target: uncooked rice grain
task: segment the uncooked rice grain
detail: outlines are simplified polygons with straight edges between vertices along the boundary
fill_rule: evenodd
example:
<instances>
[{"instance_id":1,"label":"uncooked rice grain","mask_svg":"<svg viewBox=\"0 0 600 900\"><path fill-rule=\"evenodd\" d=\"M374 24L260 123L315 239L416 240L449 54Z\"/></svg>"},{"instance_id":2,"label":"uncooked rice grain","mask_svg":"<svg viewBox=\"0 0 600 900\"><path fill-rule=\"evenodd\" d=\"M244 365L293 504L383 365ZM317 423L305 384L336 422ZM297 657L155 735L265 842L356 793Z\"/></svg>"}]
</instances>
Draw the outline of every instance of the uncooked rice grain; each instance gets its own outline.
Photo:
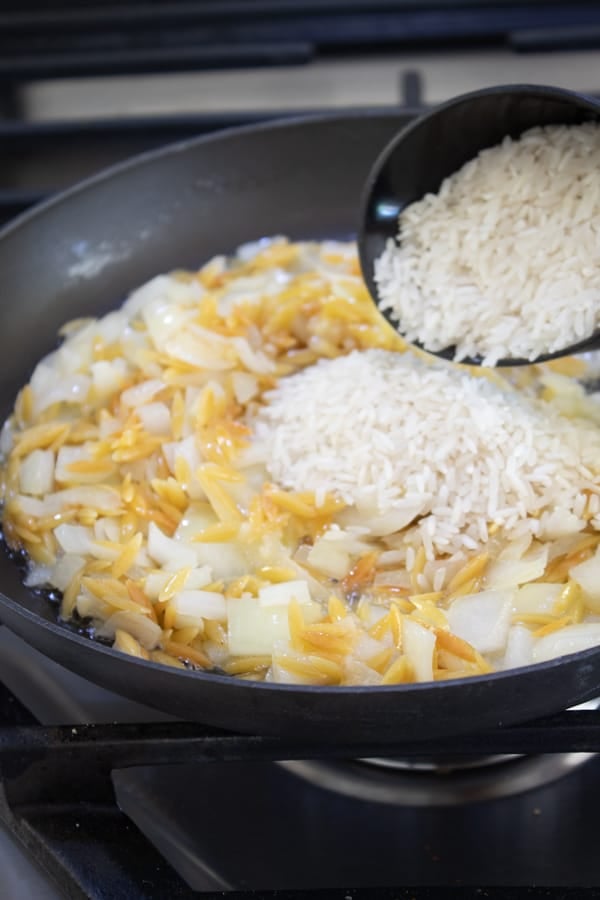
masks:
<instances>
[{"instance_id":1,"label":"uncooked rice grain","mask_svg":"<svg viewBox=\"0 0 600 900\"><path fill-rule=\"evenodd\" d=\"M485 365L495 365L499 359L535 359L543 354L556 352L591 335L600 323L600 257L598 251L600 228L600 125L591 122L576 126L555 125L530 129L517 140L506 137L501 144L485 150L443 182L438 194L429 194L401 212L398 242L390 241L375 267L380 309L390 311L403 335L434 352L455 345L455 360L481 355Z\"/></svg>"},{"instance_id":2,"label":"uncooked rice grain","mask_svg":"<svg viewBox=\"0 0 600 900\"><path fill-rule=\"evenodd\" d=\"M274 480L289 489L336 492L349 504L381 514L404 508L421 517L418 531L430 559L437 553L453 553L463 548L474 549L486 542L489 524L494 523L517 535L524 532L541 537L551 513L582 517L587 500L586 489L597 478L600 455L600 433L593 423L566 419L548 403L441 362L424 362L412 353L401 354L372 349L320 362L283 380L266 396L267 402L254 423L256 439L264 443L265 464Z\"/></svg>"}]
</instances>

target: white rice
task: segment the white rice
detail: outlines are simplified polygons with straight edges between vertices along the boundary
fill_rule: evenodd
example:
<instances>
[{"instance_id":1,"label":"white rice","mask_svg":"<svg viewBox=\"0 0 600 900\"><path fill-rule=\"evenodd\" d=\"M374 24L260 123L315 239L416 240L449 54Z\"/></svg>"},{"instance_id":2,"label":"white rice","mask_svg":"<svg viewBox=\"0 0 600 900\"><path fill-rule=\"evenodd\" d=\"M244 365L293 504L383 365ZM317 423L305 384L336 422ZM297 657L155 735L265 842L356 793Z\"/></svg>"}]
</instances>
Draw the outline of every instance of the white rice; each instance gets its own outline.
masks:
<instances>
[{"instance_id":1,"label":"white rice","mask_svg":"<svg viewBox=\"0 0 600 900\"><path fill-rule=\"evenodd\" d=\"M413 354L369 350L323 361L281 380L254 421L255 437L263 446L266 465L275 482L294 490L334 491L348 503L373 513L408 510L408 521L420 517L417 536L430 557L485 545L491 523L517 538L524 533L544 537L557 520L577 532L587 524L582 517L587 503L586 489L599 490L600 433L594 424L564 418L550 404L443 363L425 363Z\"/></svg>"},{"instance_id":2,"label":"white rice","mask_svg":"<svg viewBox=\"0 0 600 900\"><path fill-rule=\"evenodd\" d=\"M576 126L559 125L530 129L517 140L506 137L500 145L485 150L444 182L436 195L430 194L401 212L398 244L391 240L375 267L380 309L391 311L403 335L433 351L456 345L455 360L481 355L488 366L503 358L533 358L560 350L591 335L600 323L600 177L600 126L592 122Z\"/></svg>"}]
</instances>

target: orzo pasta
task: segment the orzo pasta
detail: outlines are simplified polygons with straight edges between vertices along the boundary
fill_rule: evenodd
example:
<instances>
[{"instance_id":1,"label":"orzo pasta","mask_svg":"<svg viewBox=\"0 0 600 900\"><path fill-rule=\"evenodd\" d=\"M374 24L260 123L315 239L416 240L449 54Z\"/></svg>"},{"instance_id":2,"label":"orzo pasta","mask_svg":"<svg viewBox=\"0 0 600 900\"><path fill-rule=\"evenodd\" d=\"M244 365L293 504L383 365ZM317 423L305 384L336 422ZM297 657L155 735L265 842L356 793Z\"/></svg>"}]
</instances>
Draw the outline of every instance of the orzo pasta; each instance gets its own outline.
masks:
<instances>
[{"instance_id":1,"label":"orzo pasta","mask_svg":"<svg viewBox=\"0 0 600 900\"><path fill-rule=\"evenodd\" d=\"M62 619L81 623L122 652L167 665L220 671L246 679L326 685L384 685L456 678L529 663L600 644L600 408L577 383L584 364L570 360L501 376L429 361L409 351L376 311L361 281L353 244L288 242L283 237L242 248L234 258L216 257L199 271L157 277L130 296L122 308L98 320L81 320L65 326L63 344L38 364L2 432L3 531L9 547L23 550L29 561L27 585L60 591Z\"/></svg>"}]
</instances>

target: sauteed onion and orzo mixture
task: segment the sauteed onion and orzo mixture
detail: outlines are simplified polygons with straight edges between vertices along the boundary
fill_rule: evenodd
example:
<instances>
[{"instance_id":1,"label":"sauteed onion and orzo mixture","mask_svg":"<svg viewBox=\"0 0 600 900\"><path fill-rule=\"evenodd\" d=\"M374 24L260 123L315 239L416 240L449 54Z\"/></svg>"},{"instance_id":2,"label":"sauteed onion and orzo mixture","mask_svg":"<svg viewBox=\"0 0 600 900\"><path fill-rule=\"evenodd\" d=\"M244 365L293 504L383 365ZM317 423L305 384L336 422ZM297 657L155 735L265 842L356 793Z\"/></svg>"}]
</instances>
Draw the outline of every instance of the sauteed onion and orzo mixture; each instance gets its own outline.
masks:
<instances>
[{"instance_id":1,"label":"sauteed onion and orzo mixture","mask_svg":"<svg viewBox=\"0 0 600 900\"><path fill-rule=\"evenodd\" d=\"M2 432L3 531L9 547L27 554L27 585L60 592L62 619L74 621L123 652L168 665L220 671L248 679L323 685L384 685L456 678L527 664L600 644L600 406L578 384L585 365L571 359L501 375L433 361L408 350L376 311L360 278L353 244L293 243L277 239L242 248L234 259L216 258L199 271L159 276L135 292L119 310L100 319L75 321L63 328L64 343L38 364Z\"/></svg>"}]
</instances>

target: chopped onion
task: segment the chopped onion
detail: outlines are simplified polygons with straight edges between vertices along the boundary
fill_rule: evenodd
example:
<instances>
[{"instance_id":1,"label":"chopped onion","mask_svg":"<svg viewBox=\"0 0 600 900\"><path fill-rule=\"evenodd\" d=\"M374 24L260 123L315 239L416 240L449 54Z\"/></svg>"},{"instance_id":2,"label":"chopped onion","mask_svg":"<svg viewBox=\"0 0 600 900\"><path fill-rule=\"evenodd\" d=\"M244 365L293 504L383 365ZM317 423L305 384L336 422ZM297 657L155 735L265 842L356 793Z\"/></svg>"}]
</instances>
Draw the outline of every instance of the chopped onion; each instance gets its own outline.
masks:
<instances>
[{"instance_id":1,"label":"chopped onion","mask_svg":"<svg viewBox=\"0 0 600 900\"><path fill-rule=\"evenodd\" d=\"M524 583L536 580L544 574L548 559L548 548L544 546L528 554L520 559L498 559L490 565L486 573L485 584L487 590L497 590L510 589Z\"/></svg>"},{"instance_id":2,"label":"chopped onion","mask_svg":"<svg viewBox=\"0 0 600 900\"><path fill-rule=\"evenodd\" d=\"M14 437L13 430L13 425L10 419L5 421L0 430L0 457L7 457L13 446Z\"/></svg>"},{"instance_id":3,"label":"chopped onion","mask_svg":"<svg viewBox=\"0 0 600 900\"><path fill-rule=\"evenodd\" d=\"M90 548L90 553L98 559L114 561L119 557L121 551L119 545L108 546L102 541L92 541Z\"/></svg>"},{"instance_id":4,"label":"chopped onion","mask_svg":"<svg viewBox=\"0 0 600 900\"><path fill-rule=\"evenodd\" d=\"M270 449L267 443L259 440L255 434L251 443L244 447L240 448L236 461L237 468L241 470L253 467L259 467L264 472L266 463L270 458ZM267 479L263 478L263 481Z\"/></svg>"},{"instance_id":5,"label":"chopped onion","mask_svg":"<svg viewBox=\"0 0 600 900\"><path fill-rule=\"evenodd\" d=\"M600 547L593 557L571 568L569 573L570 577L580 585L585 595L588 607L595 613L600 613Z\"/></svg>"},{"instance_id":6,"label":"chopped onion","mask_svg":"<svg viewBox=\"0 0 600 900\"><path fill-rule=\"evenodd\" d=\"M167 571L174 572L182 568L195 567L197 563L197 555L194 548L164 534L155 523L150 522L148 529L147 551L149 555Z\"/></svg>"},{"instance_id":7,"label":"chopped onion","mask_svg":"<svg viewBox=\"0 0 600 900\"><path fill-rule=\"evenodd\" d=\"M77 373L88 370L94 356L94 346L98 337L98 321L90 317L85 324L73 331L72 336L59 347L55 354L55 360L53 364L58 370L60 375ZM52 355L45 359L50 360Z\"/></svg>"},{"instance_id":8,"label":"chopped onion","mask_svg":"<svg viewBox=\"0 0 600 900\"><path fill-rule=\"evenodd\" d=\"M55 352L49 354L38 363L35 367L30 380L30 387L35 395L48 389L55 384L59 377L56 370L58 362L57 353Z\"/></svg>"},{"instance_id":9,"label":"chopped onion","mask_svg":"<svg viewBox=\"0 0 600 900\"><path fill-rule=\"evenodd\" d=\"M61 591L65 591L77 573L83 569L86 561L84 557L74 553L65 553L56 563L53 568L50 581Z\"/></svg>"},{"instance_id":10,"label":"chopped onion","mask_svg":"<svg viewBox=\"0 0 600 900\"><path fill-rule=\"evenodd\" d=\"M526 553L530 547L532 542L532 535L529 531L518 538L510 541L502 548L497 558L501 560L517 560L522 558Z\"/></svg>"},{"instance_id":11,"label":"chopped onion","mask_svg":"<svg viewBox=\"0 0 600 900\"><path fill-rule=\"evenodd\" d=\"M166 442L162 447L162 451L168 466L172 474L175 474L176 463L178 459L182 459L188 466L191 473L195 473L201 461L194 435L190 435L179 442ZM206 500L204 492L192 476L192 481L187 487L187 491L192 500Z\"/></svg>"},{"instance_id":12,"label":"chopped onion","mask_svg":"<svg viewBox=\"0 0 600 900\"><path fill-rule=\"evenodd\" d=\"M358 555L369 551L373 548L369 543L360 538L368 534L368 529L363 525L350 524L343 529L336 524L332 524L320 539L334 543L336 547L344 549L347 553Z\"/></svg>"},{"instance_id":13,"label":"chopped onion","mask_svg":"<svg viewBox=\"0 0 600 900\"><path fill-rule=\"evenodd\" d=\"M410 573L406 571L403 567L402 569L381 571L376 572L374 583L375 586L382 585L395 586L407 588L411 588L411 580Z\"/></svg>"},{"instance_id":14,"label":"chopped onion","mask_svg":"<svg viewBox=\"0 0 600 900\"><path fill-rule=\"evenodd\" d=\"M218 348L214 348L219 336L213 332L205 337L182 329L167 340L164 345L165 352L175 358L202 369L217 371L224 371L234 368L235 364L234 353L227 353L227 345L232 346L234 339L225 339Z\"/></svg>"},{"instance_id":15,"label":"chopped onion","mask_svg":"<svg viewBox=\"0 0 600 900\"><path fill-rule=\"evenodd\" d=\"M28 516L36 517L42 517L53 514L55 510L50 511L51 507L48 496L43 500L27 495L19 494L15 498L15 504L21 512ZM48 495L52 497L56 495Z\"/></svg>"},{"instance_id":16,"label":"chopped onion","mask_svg":"<svg viewBox=\"0 0 600 900\"><path fill-rule=\"evenodd\" d=\"M205 503L192 503L188 508L184 514L174 534L174 539L185 541L190 541L205 529L213 525L217 522L217 518L213 510Z\"/></svg>"},{"instance_id":17,"label":"chopped onion","mask_svg":"<svg viewBox=\"0 0 600 900\"><path fill-rule=\"evenodd\" d=\"M245 553L240 544L231 542L213 543L198 542L194 546L198 565L210 565L215 579L228 578L235 578L245 575L248 571L248 563Z\"/></svg>"},{"instance_id":18,"label":"chopped onion","mask_svg":"<svg viewBox=\"0 0 600 900\"><path fill-rule=\"evenodd\" d=\"M24 580L25 587L33 588L52 583L52 567L50 566L38 564L30 562L27 574Z\"/></svg>"},{"instance_id":19,"label":"chopped onion","mask_svg":"<svg viewBox=\"0 0 600 900\"><path fill-rule=\"evenodd\" d=\"M78 614L83 618L90 618L104 621L110 616L111 608L109 605L90 593L84 591L77 597L76 606Z\"/></svg>"},{"instance_id":20,"label":"chopped onion","mask_svg":"<svg viewBox=\"0 0 600 900\"><path fill-rule=\"evenodd\" d=\"M288 606L276 606L262 607L257 598L245 596L227 600L228 634L229 651L233 655L270 655L275 641L289 641ZM318 620L323 614L319 604L310 603L303 606L302 611L304 619L307 623Z\"/></svg>"},{"instance_id":21,"label":"chopped onion","mask_svg":"<svg viewBox=\"0 0 600 900\"><path fill-rule=\"evenodd\" d=\"M258 486L254 486L245 478L239 481L234 481L227 483L227 492L240 511L247 513L252 503L257 492L261 492L262 484L269 479L264 469L262 479Z\"/></svg>"},{"instance_id":22,"label":"chopped onion","mask_svg":"<svg viewBox=\"0 0 600 900\"><path fill-rule=\"evenodd\" d=\"M93 326L96 333L103 340L105 344L112 344L120 339L124 331L128 326L128 317L122 308L111 312L96 320L92 320Z\"/></svg>"},{"instance_id":23,"label":"chopped onion","mask_svg":"<svg viewBox=\"0 0 600 900\"><path fill-rule=\"evenodd\" d=\"M214 580L214 574L212 568L208 565L204 565L192 570L186 579L184 587L187 589L193 590L202 588Z\"/></svg>"},{"instance_id":24,"label":"chopped onion","mask_svg":"<svg viewBox=\"0 0 600 900\"><path fill-rule=\"evenodd\" d=\"M283 554L276 558L272 557L274 564L286 568L293 570L299 578L306 581L312 598L319 601L326 601L330 593L330 589L315 577L305 567L308 553L304 554L302 551L309 551L309 547L303 544L293 557Z\"/></svg>"},{"instance_id":25,"label":"chopped onion","mask_svg":"<svg viewBox=\"0 0 600 900\"><path fill-rule=\"evenodd\" d=\"M66 506L80 506L94 508L99 515L118 511L121 506L121 496L118 490L108 486L82 485L57 492L53 496L60 505L57 511Z\"/></svg>"},{"instance_id":26,"label":"chopped onion","mask_svg":"<svg viewBox=\"0 0 600 900\"><path fill-rule=\"evenodd\" d=\"M247 262L265 249L276 244L287 240L282 236L279 235L270 237L264 237L257 240L244 243L237 248L236 255L241 262ZM225 268L226 261L225 257L220 256L211 261L211 266L214 261L223 262L223 268Z\"/></svg>"},{"instance_id":27,"label":"chopped onion","mask_svg":"<svg viewBox=\"0 0 600 900\"><path fill-rule=\"evenodd\" d=\"M434 633L411 618L404 618L402 628L402 648L414 671L416 680L420 682L433 680L433 657L436 639Z\"/></svg>"},{"instance_id":28,"label":"chopped onion","mask_svg":"<svg viewBox=\"0 0 600 900\"><path fill-rule=\"evenodd\" d=\"M578 517L569 510L562 508L556 508L551 511L543 513L540 519L540 529L539 536L545 540L552 541L581 531L586 526L586 521Z\"/></svg>"},{"instance_id":29,"label":"chopped onion","mask_svg":"<svg viewBox=\"0 0 600 900\"><path fill-rule=\"evenodd\" d=\"M124 359L116 359L111 361L101 360L92 363L90 367L94 389L98 397L107 398L121 388L127 377L127 365Z\"/></svg>"},{"instance_id":30,"label":"chopped onion","mask_svg":"<svg viewBox=\"0 0 600 900\"><path fill-rule=\"evenodd\" d=\"M162 570L156 570L149 573L144 580L144 592L149 599L153 600L157 600L159 595L168 582L173 577L173 573Z\"/></svg>"},{"instance_id":31,"label":"chopped onion","mask_svg":"<svg viewBox=\"0 0 600 900\"><path fill-rule=\"evenodd\" d=\"M512 612L524 614L550 614L564 586L560 584L544 583L533 583L524 585L513 592Z\"/></svg>"},{"instance_id":32,"label":"chopped onion","mask_svg":"<svg viewBox=\"0 0 600 900\"><path fill-rule=\"evenodd\" d=\"M507 641L514 592L489 590L455 599L447 611L447 617L450 630L459 637L468 642L481 653L497 652L503 649Z\"/></svg>"},{"instance_id":33,"label":"chopped onion","mask_svg":"<svg viewBox=\"0 0 600 900\"><path fill-rule=\"evenodd\" d=\"M71 553L81 555L85 555L92 552L92 546L93 542L91 529L85 526L68 524L64 523L57 526L54 530L54 534L62 550L66 553Z\"/></svg>"},{"instance_id":34,"label":"chopped onion","mask_svg":"<svg viewBox=\"0 0 600 900\"><path fill-rule=\"evenodd\" d=\"M146 577L144 583L144 590L147 596L152 600L156 600L168 581L173 577L173 573L168 571L161 570L150 572ZM202 588L214 580L211 568L208 566L202 566L191 570L184 582L183 588L189 590L193 590Z\"/></svg>"},{"instance_id":35,"label":"chopped onion","mask_svg":"<svg viewBox=\"0 0 600 900\"><path fill-rule=\"evenodd\" d=\"M99 637L114 638L117 629L123 630L136 638L144 649L151 650L157 647L162 634L162 630L159 625L143 614L129 611L118 611L109 617L102 625L98 627L96 633Z\"/></svg>"},{"instance_id":36,"label":"chopped onion","mask_svg":"<svg viewBox=\"0 0 600 900\"><path fill-rule=\"evenodd\" d=\"M258 600L261 607L286 606L294 599L300 604L306 604L312 602L306 581L298 580L274 584L261 588L258 595Z\"/></svg>"},{"instance_id":37,"label":"chopped onion","mask_svg":"<svg viewBox=\"0 0 600 900\"><path fill-rule=\"evenodd\" d=\"M378 558L378 566L385 567L385 566L402 565L405 563L406 555L405 551L395 550L389 550L381 553Z\"/></svg>"},{"instance_id":38,"label":"chopped onion","mask_svg":"<svg viewBox=\"0 0 600 900\"><path fill-rule=\"evenodd\" d=\"M24 494L40 496L52 491L54 484L55 457L52 450L35 449L21 461L19 472L19 481L20 489Z\"/></svg>"},{"instance_id":39,"label":"chopped onion","mask_svg":"<svg viewBox=\"0 0 600 900\"><path fill-rule=\"evenodd\" d=\"M123 391L120 398L123 404L131 408L135 408L149 402L157 393L164 389L165 385L161 379L151 379L139 383Z\"/></svg>"},{"instance_id":40,"label":"chopped onion","mask_svg":"<svg viewBox=\"0 0 600 900\"><path fill-rule=\"evenodd\" d=\"M311 678L307 676L303 676L296 672L286 669L284 664L286 655L295 658L295 654L290 653L285 642L278 642L286 647L282 651L282 655L277 661L273 661L265 680L280 683L302 685L307 685L312 683Z\"/></svg>"},{"instance_id":41,"label":"chopped onion","mask_svg":"<svg viewBox=\"0 0 600 900\"><path fill-rule=\"evenodd\" d=\"M157 402L139 406L136 410L138 416L142 423L144 428L149 434L156 435L166 435L171 433L171 417L170 412L165 403Z\"/></svg>"},{"instance_id":42,"label":"chopped onion","mask_svg":"<svg viewBox=\"0 0 600 900\"><path fill-rule=\"evenodd\" d=\"M236 337L231 339L231 343L235 348L242 364L252 372L260 374L267 374L275 370L275 364L262 350L252 350L248 341L242 337Z\"/></svg>"},{"instance_id":43,"label":"chopped onion","mask_svg":"<svg viewBox=\"0 0 600 900\"><path fill-rule=\"evenodd\" d=\"M176 611L176 617L175 628L186 627L177 621L179 617L186 619L192 618L197 619L204 619L225 622L227 618L227 611L225 597L220 593L212 591L194 590L185 589L174 596L172 600Z\"/></svg>"},{"instance_id":44,"label":"chopped onion","mask_svg":"<svg viewBox=\"0 0 600 900\"><path fill-rule=\"evenodd\" d=\"M581 541L581 535L577 534L573 534L560 538L549 546L549 562L556 558L570 553Z\"/></svg>"},{"instance_id":45,"label":"chopped onion","mask_svg":"<svg viewBox=\"0 0 600 900\"><path fill-rule=\"evenodd\" d=\"M388 512L379 515L367 517L362 520L361 524L368 528L369 532L376 537L383 537L401 530L411 523L423 510L426 505L421 498L420 502L407 503L401 506L396 507Z\"/></svg>"},{"instance_id":46,"label":"chopped onion","mask_svg":"<svg viewBox=\"0 0 600 900\"><path fill-rule=\"evenodd\" d=\"M533 662L543 662L567 654L582 651L600 645L600 623L577 624L568 626L538 639L533 649Z\"/></svg>"},{"instance_id":47,"label":"chopped onion","mask_svg":"<svg viewBox=\"0 0 600 900\"><path fill-rule=\"evenodd\" d=\"M350 555L341 547L336 546L334 542L321 537L316 540L314 545L307 554L307 563L316 570L332 578L341 579L346 575L350 567Z\"/></svg>"},{"instance_id":48,"label":"chopped onion","mask_svg":"<svg viewBox=\"0 0 600 900\"><path fill-rule=\"evenodd\" d=\"M94 525L94 535L97 541L110 541L118 544L120 540L120 528L117 520L106 517L102 517L97 519Z\"/></svg>"},{"instance_id":49,"label":"chopped onion","mask_svg":"<svg viewBox=\"0 0 600 900\"><path fill-rule=\"evenodd\" d=\"M231 376L233 389L237 402L244 405L250 400L257 395L259 388L258 379L253 375L246 372L234 371Z\"/></svg>"},{"instance_id":50,"label":"chopped onion","mask_svg":"<svg viewBox=\"0 0 600 900\"><path fill-rule=\"evenodd\" d=\"M382 676L369 666L357 659L350 658L345 661L344 666L345 678L344 683L348 685L373 686L377 686L381 684Z\"/></svg>"},{"instance_id":51,"label":"chopped onion","mask_svg":"<svg viewBox=\"0 0 600 900\"><path fill-rule=\"evenodd\" d=\"M389 611L387 607L382 606L375 603L370 603L367 610L366 623L367 627L370 628L387 615ZM385 636L380 639L384 642L386 635L389 635L389 631L386 631Z\"/></svg>"},{"instance_id":52,"label":"chopped onion","mask_svg":"<svg viewBox=\"0 0 600 900\"><path fill-rule=\"evenodd\" d=\"M288 641L290 636L288 622L288 606L271 607L265 608L260 606L257 599L252 597L243 598L227 600L228 636L229 651L233 655L265 655L271 653L274 642L280 640Z\"/></svg>"},{"instance_id":53,"label":"chopped onion","mask_svg":"<svg viewBox=\"0 0 600 900\"><path fill-rule=\"evenodd\" d=\"M85 444L73 446L63 446L59 449L56 460L56 470L55 474L58 482L69 482L77 480L77 475L69 470L69 467L72 463L90 459L90 450Z\"/></svg>"},{"instance_id":54,"label":"chopped onion","mask_svg":"<svg viewBox=\"0 0 600 900\"><path fill-rule=\"evenodd\" d=\"M360 507L352 508L344 511L339 518L340 523L346 526L354 524L364 526L371 535L378 537L387 536L402 530L421 514L426 507L428 498L421 497L407 498L400 501L391 509L384 513L380 513L376 510Z\"/></svg>"},{"instance_id":55,"label":"chopped onion","mask_svg":"<svg viewBox=\"0 0 600 900\"><path fill-rule=\"evenodd\" d=\"M153 278L132 292L121 308L130 320L154 304L167 301L173 293L173 279L167 275L160 275ZM188 292L192 297L199 298L202 294L202 288L197 281L188 287Z\"/></svg>"},{"instance_id":56,"label":"chopped onion","mask_svg":"<svg viewBox=\"0 0 600 900\"><path fill-rule=\"evenodd\" d=\"M121 498L119 492L111 488L83 485L59 491L46 495L43 500L26 495L20 494L15 497L16 504L24 514L39 517L52 516L62 511L69 506L95 507L99 514L117 512L121 504Z\"/></svg>"},{"instance_id":57,"label":"chopped onion","mask_svg":"<svg viewBox=\"0 0 600 900\"><path fill-rule=\"evenodd\" d=\"M99 425L99 433L101 438L103 439L118 431L123 426L119 419L113 416L106 410L104 410L104 415L101 417Z\"/></svg>"},{"instance_id":58,"label":"chopped onion","mask_svg":"<svg viewBox=\"0 0 600 900\"><path fill-rule=\"evenodd\" d=\"M137 308L141 313L148 330L151 339L157 349L164 350L170 337L178 332L183 331L194 316L194 311L176 306L171 302L172 286L171 279L165 276L159 276L130 297L126 304L131 304L130 308Z\"/></svg>"},{"instance_id":59,"label":"chopped onion","mask_svg":"<svg viewBox=\"0 0 600 900\"><path fill-rule=\"evenodd\" d=\"M69 488L46 495L43 500L19 494L16 498L18 504L26 515L43 517L48 516L53 516L62 511L68 506L87 506L95 509L100 514L118 512L121 505L121 495L115 489L104 486L100 487L93 485L80 485L77 487Z\"/></svg>"},{"instance_id":60,"label":"chopped onion","mask_svg":"<svg viewBox=\"0 0 600 900\"><path fill-rule=\"evenodd\" d=\"M513 625L509 630L503 664L504 669L514 668L529 665L533 662L533 648L535 641L529 629L522 625Z\"/></svg>"},{"instance_id":61,"label":"chopped onion","mask_svg":"<svg viewBox=\"0 0 600 900\"><path fill-rule=\"evenodd\" d=\"M52 404L63 402L82 404L86 401L92 381L89 376L81 374L73 374L59 378L54 385L47 386L35 394L35 411L37 416Z\"/></svg>"},{"instance_id":62,"label":"chopped onion","mask_svg":"<svg viewBox=\"0 0 600 900\"><path fill-rule=\"evenodd\" d=\"M359 660L365 661L374 657L385 649L384 644L372 637L366 631L359 631L353 652L354 656Z\"/></svg>"}]
</instances>

